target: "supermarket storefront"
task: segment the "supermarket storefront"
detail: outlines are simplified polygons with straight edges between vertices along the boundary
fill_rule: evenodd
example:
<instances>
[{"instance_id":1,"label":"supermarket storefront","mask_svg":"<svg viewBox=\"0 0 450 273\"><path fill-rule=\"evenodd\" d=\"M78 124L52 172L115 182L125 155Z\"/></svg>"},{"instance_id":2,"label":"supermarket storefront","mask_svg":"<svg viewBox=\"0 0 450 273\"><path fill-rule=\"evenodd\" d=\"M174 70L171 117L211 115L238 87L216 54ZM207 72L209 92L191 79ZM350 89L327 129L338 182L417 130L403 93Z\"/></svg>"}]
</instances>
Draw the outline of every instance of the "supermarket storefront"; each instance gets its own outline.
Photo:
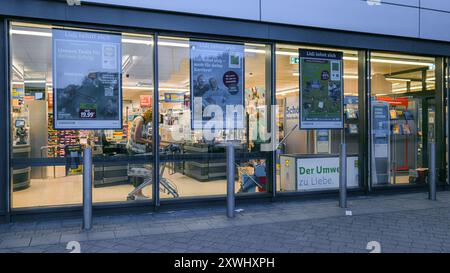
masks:
<instances>
[{"instance_id":1,"label":"supermarket storefront","mask_svg":"<svg viewBox=\"0 0 450 273\"><path fill-rule=\"evenodd\" d=\"M57 1L26 1L30 8L22 11L9 2L1 9L0 86L4 87L0 97L3 108L0 123L0 154L4 163L0 169L0 214L9 219L52 213L80 214L82 198L81 151L87 144L93 148L94 158L93 200L95 212L141 209L145 210L202 203L224 203L226 191L226 163L224 149L217 144L231 135L240 143L236 149L236 201L256 202L302 196L337 195L339 145L344 135L347 146L347 183L351 192L361 194L384 191L426 190L429 162L428 143L437 142L436 160L440 184L447 185L446 138L447 57L450 53L450 44L416 39L289 26L87 4L78 9ZM299 49L339 52L342 56L343 114L344 130L307 130L298 128L300 110L299 93L300 64ZM210 138L194 123L192 106L195 94L213 100L217 97L212 91L222 92L228 86L226 97L243 105L242 125L232 131L224 127L218 128ZM81 111L86 115L121 117L109 130L90 129L85 123L65 127L61 119ZM206 58L193 54L193 48L210 52L212 44L227 66L227 81L217 78L213 69L196 73L194 68L207 66ZM94 60L100 41L103 47L118 48L113 55L103 55L103 72L87 66ZM133 190L144 182L135 170L148 169L148 178L159 183L150 183L139 192ZM97 107L94 93L101 89L106 100L107 109ZM133 149L137 126L142 136L139 140L143 151ZM269 143L277 143L284 140L276 149L267 148ZM95 41L87 41L86 34L96 35ZM117 90L121 91L117 101L113 98Z\"/></svg>"}]
</instances>

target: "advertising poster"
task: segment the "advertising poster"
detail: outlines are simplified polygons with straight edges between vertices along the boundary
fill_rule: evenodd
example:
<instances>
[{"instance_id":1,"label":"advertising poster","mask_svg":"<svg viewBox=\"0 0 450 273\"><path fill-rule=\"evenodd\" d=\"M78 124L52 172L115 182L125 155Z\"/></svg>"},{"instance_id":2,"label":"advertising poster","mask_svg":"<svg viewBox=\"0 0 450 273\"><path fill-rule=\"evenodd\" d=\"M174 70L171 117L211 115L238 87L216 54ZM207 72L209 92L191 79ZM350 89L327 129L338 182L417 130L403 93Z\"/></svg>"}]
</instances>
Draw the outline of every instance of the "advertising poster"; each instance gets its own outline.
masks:
<instances>
[{"instance_id":1,"label":"advertising poster","mask_svg":"<svg viewBox=\"0 0 450 273\"><path fill-rule=\"evenodd\" d=\"M342 72L343 70L342 63L343 52L336 52L300 49L299 52L300 62L299 66L300 106L300 129L343 129L343 89Z\"/></svg>"},{"instance_id":2,"label":"advertising poster","mask_svg":"<svg viewBox=\"0 0 450 273\"><path fill-rule=\"evenodd\" d=\"M150 95L140 95L140 107L151 107L152 105L152 96Z\"/></svg>"},{"instance_id":3,"label":"advertising poster","mask_svg":"<svg viewBox=\"0 0 450 273\"><path fill-rule=\"evenodd\" d=\"M223 129L244 129L244 45L238 44L228 44L210 42L194 41L190 41L191 77L191 101L192 125L193 129L202 129L209 120L215 117L215 120L221 117L213 116L218 113L209 114L210 111L221 109L223 125ZM227 106L234 106L238 111L234 111L233 120L227 120ZM209 111L205 111L209 105L215 107L209 107Z\"/></svg>"},{"instance_id":4,"label":"advertising poster","mask_svg":"<svg viewBox=\"0 0 450 273\"><path fill-rule=\"evenodd\" d=\"M80 31L53 29L53 80L54 102L54 128L62 130L67 129L120 129L122 125L121 61L121 35Z\"/></svg>"},{"instance_id":5,"label":"advertising poster","mask_svg":"<svg viewBox=\"0 0 450 273\"><path fill-rule=\"evenodd\" d=\"M325 190L326 189L339 189L339 157L331 157L329 158L297 158L297 191ZM347 157L347 188L353 188L358 187L358 157Z\"/></svg>"},{"instance_id":6,"label":"advertising poster","mask_svg":"<svg viewBox=\"0 0 450 273\"><path fill-rule=\"evenodd\" d=\"M165 93L164 96L164 102L171 103L184 102L184 93Z\"/></svg>"}]
</instances>

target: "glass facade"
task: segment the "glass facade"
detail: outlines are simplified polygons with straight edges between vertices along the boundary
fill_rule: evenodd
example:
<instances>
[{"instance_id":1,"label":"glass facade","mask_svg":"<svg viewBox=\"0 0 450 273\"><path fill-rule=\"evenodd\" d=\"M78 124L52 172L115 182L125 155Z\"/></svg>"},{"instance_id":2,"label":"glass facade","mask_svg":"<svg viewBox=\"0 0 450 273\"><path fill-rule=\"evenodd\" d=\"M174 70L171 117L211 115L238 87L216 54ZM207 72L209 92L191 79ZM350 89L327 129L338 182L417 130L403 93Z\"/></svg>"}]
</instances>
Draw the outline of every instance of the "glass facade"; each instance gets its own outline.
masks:
<instances>
[{"instance_id":1,"label":"glass facade","mask_svg":"<svg viewBox=\"0 0 450 273\"><path fill-rule=\"evenodd\" d=\"M159 37L159 51L159 66L159 127L161 155L165 156L160 168L161 199L167 198L226 195L227 168L224 156L225 148L219 144L231 139L240 143L236 146L237 159L235 166L237 175L235 183L236 194L241 194L267 192L267 180L265 158L252 155L261 151L260 146L266 141L258 133L263 131L267 120L266 110L270 102L269 88L267 84L268 75L266 69L270 59L270 46L262 44L236 43L225 41L204 40L170 37ZM226 124L226 117L222 118L219 113L214 113L218 119L210 119L216 123L207 123L211 117L204 117L201 125L195 115L195 98L204 98L199 108L202 116L207 116L208 109L224 110L223 116L229 112L224 104L238 105L243 103L245 109L240 117L241 121L230 127ZM236 72L240 91L234 91L224 82L223 75L227 69ZM242 53L242 62L232 66L229 62L233 53L237 56ZM173 193L170 188L177 189L177 194ZM210 130L209 124L214 127ZM183 160L179 159L181 154Z\"/></svg>"},{"instance_id":2,"label":"glass facade","mask_svg":"<svg viewBox=\"0 0 450 273\"><path fill-rule=\"evenodd\" d=\"M425 186L429 172L428 144L436 139L436 120L446 118L437 110L436 93L445 91L437 82L439 72L435 57L296 44L257 42L247 39L236 40L213 37L202 38L164 34L124 32L13 22L9 26L10 38L10 91L11 207L15 209L23 208L80 205L82 201L82 149L88 145L93 148L94 158L93 201L99 204L118 203L155 202L153 191L155 187L153 169L156 155L159 159L159 201L206 197L225 197L227 172L224 142L232 140L236 142L235 189L237 196L264 197L299 192L337 191L339 183L339 159L340 145L344 139L347 146L347 186L353 190L377 189L384 186L405 185ZM55 29L60 29L120 36L121 128L116 130L54 130L54 73L63 73L79 81L72 87L78 90L88 86L98 88L96 78L102 76L96 71L90 71L88 75L78 75L75 68L54 68L55 47L52 43ZM344 130L299 130L301 64L299 60L299 48L342 53L342 95ZM67 90L68 106L79 101ZM363 138L368 138L368 146L360 144ZM158 144L157 151L153 151L153 144Z\"/></svg>"},{"instance_id":3,"label":"glass facade","mask_svg":"<svg viewBox=\"0 0 450 273\"><path fill-rule=\"evenodd\" d=\"M122 129L114 130L55 130L53 124L54 119L52 65L52 38L54 26L14 23L10 26L11 54L11 140L12 157L20 164L21 160L38 159L38 163L14 167L12 171L12 208L53 206L80 204L82 200L82 167L81 156L83 147L88 144L92 146L94 157L101 157L102 161L94 164L93 195L93 202L123 202L132 199L151 199L152 195L151 187L145 187L142 192L138 192L138 198L129 195L136 185L143 183L143 178L136 174L137 170L151 174L151 164L134 163L141 155L126 147L133 133L134 124L143 119L141 134L147 137L151 129L150 120L152 110L151 103L153 99L153 39L151 35L140 35L120 32L121 38L122 111L123 119ZM74 86L79 90L96 85L91 73L87 78L82 75L73 75L68 71L63 71L75 82ZM78 100L84 100L64 90L68 97L68 105L73 105ZM94 30L76 29L89 32ZM138 143L140 138L135 137Z\"/></svg>"},{"instance_id":4,"label":"glass facade","mask_svg":"<svg viewBox=\"0 0 450 273\"><path fill-rule=\"evenodd\" d=\"M300 108L299 72L301 68L298 60L299 56L299 49L310 49L337 52L343 52L343 59L344 125L345 139L347 146L347 167L348 178L347 183L350 189L360 187L359 172L359 139L361 132L359 125L359 119L358 52L353 50L347 50L331 48L322 48L298 45L289 45L277 44L276 59L276 84L277 88L276 99L278 110L278 116L279 140L285 139L278 151L277 178L277 190L281 192L297 191L302 192L338 189L339 175L337 171L332 174L325 174L320 170L331 169L336 170L339 166L339 156L342 137L341 130L299 130L300 118L299 114ZM304 173L298 170L306 170L306 168L313 169L315 173Z\"/></svg>"},{"instance_id":5,"label":"glass facade","mask_svg":"<svg viewBox=\"0 0 450 273\"><path fill-rule=\"evenodd\" d=\"M371 63L371 105L372 109L371 148L372 185L376 187L382 185L426 184L429 162L427 150L430 142L435 141L435 129L436 111L435 94L436 90L435 59L431 57L411 56L389 53L373 52L370 57Z\"/></svg>"}]
</instances>

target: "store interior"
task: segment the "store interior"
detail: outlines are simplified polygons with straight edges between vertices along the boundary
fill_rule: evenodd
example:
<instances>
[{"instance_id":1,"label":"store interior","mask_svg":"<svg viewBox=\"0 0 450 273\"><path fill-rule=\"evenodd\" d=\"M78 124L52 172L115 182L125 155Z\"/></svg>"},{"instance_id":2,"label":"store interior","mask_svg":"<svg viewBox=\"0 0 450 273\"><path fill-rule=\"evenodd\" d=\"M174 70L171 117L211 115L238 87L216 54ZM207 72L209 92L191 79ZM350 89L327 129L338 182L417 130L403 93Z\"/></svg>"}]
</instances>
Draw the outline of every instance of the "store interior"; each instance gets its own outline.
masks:
<instances>
[{"instance_id":1,"label":"store interior","mask_svg":"<svg viewBox=\"0 0 450 273\"><path fill-rule=\"evenodd\" d=\"M88 142L93 144L95 156L112 157L128 156L126 145L134 118L153 107L153 40L151 35L122 33L123 128L119 130L106 130L100 131L74 130L58 131L53 129L52 52L52 26L21 23L12 23L10 31L11 39L11 125L12 155L16 161L22 158L67 158L66 166L50 166L14 167L12 178L12 208L56 206L80 204L82 200L82 168L77 157ZM388 110L389 115L377 121L384 130L373 128L373 151L378 150L370 161L377 173L372 178L374 185L392 185L410 183L421 183L428 164L422 147L434 136L434 58L384 53L372 53L372 100ZM204 140L201 131L191 129L189 38L159 37L159 129L161 154L199 154L224 153L224 149ZM195 160L166 162L160 166L161 178L161 198L175 198L224 195L226 191L226 165L224 160ZM267 61L268 45L245 43L245 89L246 129L233 132L234 137L241 140L238 152L258 152L264 140L259 139L258 130L251 129L263 127L267 118L263 109L267 104L268 88ZM299 45L276 45L276 97L278 107L278 140L282 139L298 122L299 80L298 49L306 47ZM93 192L94 202L131 202L129 195L135 187L135 178L130 170L136 164L112 162L94 166L94 179ZM344 54L344 86L345 136L348 154L357 156L359 152L358 61L357 51L340 49ZM300 154L304 155L327 154L338 155L341 133L336 130L300 130L296 129L281 146L279 154ZM263 193L267 191L265 159L236 162L237 177L235 187L237 194ZM151 185L142 190L147 199L152 199ZM278 191L289 191L280 185L278 174L277 187ZM219 131L217 141L226 134ZM149 169L151 165L140 166ZM326 50L338 49L320 48Z\"/></svg>"},{"instance_id":2,"label":"store interior","mask_svg":"<svg viewBox=\"0 0 450 273\"><path fill-rule=\"evenodd\" d=\"M118 160L122 156L129 156L126 145L130 135L130 128L134 118L148 110L152 112L153 96L153 36L122 33L122 64L123 128L119 130L53 130L52 52L52 26L18 23L13 23L11 27L11 66L12 144L13 156L17 161L21 158L66 158L66 166L47 166L15 167L13 171L12 208L55 206L78 204L82 201L82 168L79 157L84 146L90 143L93 148L93 154ZM201 131L191 129L190 111L189 40L171 37L159 37L159 44L159 69L159 130L161 154L197 154L224 153L224 149L204 140ZM160 198L175 198L224 195L226 191L226 165L224 160L194 159L181 162L165 162L161 164ZM129 195L136 187L135 181L144 178L135 176L132 168L145 168L150 178L152 165L129 162L94 164L93 201L98 203L111 202L130 202L137 199ZM245 44L245 80L246 128L266 117L257 110L266 104L266 72L265 67L267 47L262 44ZM250 194L266 192L265 163L263 159L236 161L237 178L235 187L237 194ZM236 152L254 152L260 141L253 139L254 130L234 130L233 137L242 141ZM152 199L151 181L143 189L144 199ZM147 137L151 136L151 123L146 125ZM225 136L225 132L218 132L216 143Z\"/></svg>"},{"instance_id":3,"label":"store interior","mask_svg":"<svg viewBox=\"0 0 450 273\"><path fill-rule=\"evenodd\" d=\"M371 181L373 186L391 186L409 184L424 184L428 173L428 153L424 150L434 136L435 108L434 98L435 80L435 60L431 57L422 57L388 53L371 53L371 92L372 105L371 152L371 166L373 170ZM284 137L298 122L299 84L298 49L302 46L282 45L277 44L277 103L280 107L279 118L280 137ZM345 141L347 145L347 156L357 156L359 152L359 137L358 80L358 57L356 51L327 48L313 48L318 50L343 51L344 71L344 99ZM319 155L323 154L338 155L341 138L340 130L295 130L288 138L281 151L281 155ZM277 166L278 180L277 187L279 191L289 191L296 190L294 185L290 185L280 180L280 162ZM380 115L379 110L381 106L383 110Z\"/></svg>"}]
</instances>

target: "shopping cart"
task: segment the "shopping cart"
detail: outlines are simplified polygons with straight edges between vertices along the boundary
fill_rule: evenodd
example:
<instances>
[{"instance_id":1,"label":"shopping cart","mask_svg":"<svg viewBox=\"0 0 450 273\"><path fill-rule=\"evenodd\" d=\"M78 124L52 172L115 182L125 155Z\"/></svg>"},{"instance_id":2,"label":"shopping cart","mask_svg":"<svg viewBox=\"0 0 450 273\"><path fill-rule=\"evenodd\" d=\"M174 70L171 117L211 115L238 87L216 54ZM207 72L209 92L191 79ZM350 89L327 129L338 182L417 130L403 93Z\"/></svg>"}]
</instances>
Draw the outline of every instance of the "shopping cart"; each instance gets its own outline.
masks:
<instances>
[{"instance_id":1,"label":"shopping cart","mask_svg":"<svg viewBox=\"0 0 450 273\"><path fill-rule=\"evenodd\" d=\"M128 176L135 178L140 178L144 179L143 183L133 189L127 196L127 200L135 200L137 193L146 187L153 184L152 175L153 169L152 165L148 164L142 165L132 165L128 164ZM167 163L164 163L160 170L160 190L163 192L173 196L175 198L179 197L177 186L173 182L168 179L163 177ZM175 154L182 152L178 145L170 144L162 150L162 153L171 154Z\"/></svg>"}]
</instances>

